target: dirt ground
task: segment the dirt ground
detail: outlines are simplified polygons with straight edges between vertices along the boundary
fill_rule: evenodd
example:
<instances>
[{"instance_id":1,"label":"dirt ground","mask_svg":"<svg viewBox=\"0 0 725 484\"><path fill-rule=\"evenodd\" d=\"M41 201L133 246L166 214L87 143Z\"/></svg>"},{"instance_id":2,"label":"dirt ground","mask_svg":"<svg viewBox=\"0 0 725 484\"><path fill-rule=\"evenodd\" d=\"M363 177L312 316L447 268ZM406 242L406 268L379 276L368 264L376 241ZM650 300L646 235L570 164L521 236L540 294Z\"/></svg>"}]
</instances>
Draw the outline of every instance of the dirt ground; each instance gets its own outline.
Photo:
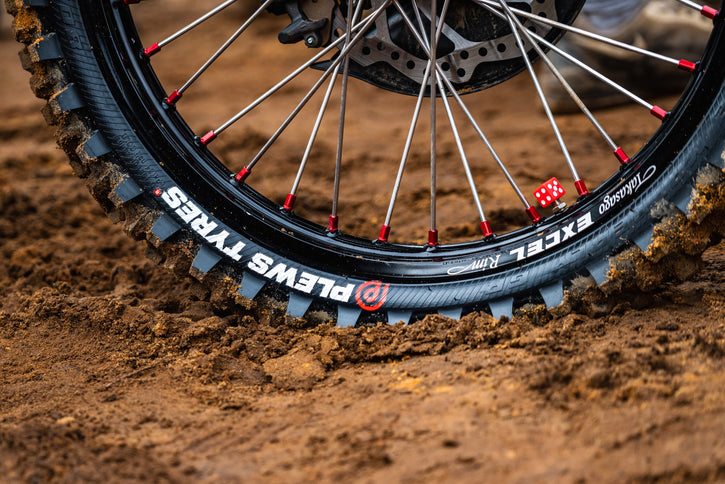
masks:
<instances>
[{"instance_id":1,"label":"dirt ground","mask_svg":"<svg viewBox=\"0 0 725 484\"><path fill-rule=\"evenodd\" d=\"M0 42L0 140L0 482L609 482L624 483L725 482L725 245L708 250L703 271L691 282L667 286L650 299L624 302L607 314L573 314L555 319L542 315L497 321L478 313L457 322L434 316L415 324L341 330L328 325L312 327L296 320L280 325L276 319L206 302L195 283L179 280L144 257L144 250L108 221L69 166L38 111L43 104L32 96L16 56L18 47L3 30ZM631 122L626 110L605 114L623 125ZM532 151L536 136L528 147L523 140L515 149Z\"/></svg>"}]
</instances>

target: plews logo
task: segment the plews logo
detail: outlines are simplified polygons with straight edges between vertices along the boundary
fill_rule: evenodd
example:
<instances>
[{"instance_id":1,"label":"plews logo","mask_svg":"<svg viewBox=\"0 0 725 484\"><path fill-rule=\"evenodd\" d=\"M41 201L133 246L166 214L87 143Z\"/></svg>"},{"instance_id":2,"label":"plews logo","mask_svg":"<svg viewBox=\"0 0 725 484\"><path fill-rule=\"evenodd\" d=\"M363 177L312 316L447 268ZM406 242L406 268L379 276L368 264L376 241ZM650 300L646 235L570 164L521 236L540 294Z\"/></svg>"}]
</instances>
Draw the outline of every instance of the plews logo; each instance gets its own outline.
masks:
<instances>
[{"instance_id":1,"label":"plews logo","mask_svg":"<svg viewBox=\"0 0 725 484\"><path fill-rule=\"evenodd\" d=\"M369 311L374 311L380 308L386 301L390 284L384 284L380 281L369 281L362 284L357 288L355 295L357 304L364 310Z\"/></svg>"}]
</instances>

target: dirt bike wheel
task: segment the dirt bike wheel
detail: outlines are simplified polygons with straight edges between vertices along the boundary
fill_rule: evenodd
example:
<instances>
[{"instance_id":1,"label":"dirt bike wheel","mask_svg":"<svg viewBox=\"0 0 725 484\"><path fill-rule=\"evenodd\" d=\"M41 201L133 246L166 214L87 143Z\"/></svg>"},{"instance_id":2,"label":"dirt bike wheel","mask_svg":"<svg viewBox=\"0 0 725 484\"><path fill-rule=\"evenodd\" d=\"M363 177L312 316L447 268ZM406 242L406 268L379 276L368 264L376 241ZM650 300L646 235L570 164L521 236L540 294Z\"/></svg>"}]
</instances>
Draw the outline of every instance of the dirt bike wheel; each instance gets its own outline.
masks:
<instances>
[{"instance_id":1,"label":"dirt bike wheel","mask_svg":"<svg viewBox=\"0 0 725 484\"><path fill-rule=\"evenodd\" d=\"M711 40L685 93L647 144L611 178L567 210L509 234L465 243L438 246L380 243L329 231L278 206L249 187L230 181L231 171L225 169L164 102L165 96L136 37L127 1L96 2L72 0L7 0L19 40L26 44L22 57L37 96L48 99L46 118L59 126L58 138L76 172L87 180L94 197L137 239L147 239L159 261L181 273L189 272L214 291L233 295L242 301L255 298L282 302L290 316L303 317L313 311L325 311L343 327L378 320L409 322L420 315L438 313L455 318L472 311L487 311L497 318L529 304L556 307L562 304L566 291L574 289L573 281L587 281L618 290L628 287L652 288L653 280L691 275L697 255L718 239L723 203L721 192L725 123L725 75L723 26L720 15L715 15Z\"/></svg>"}]
</instances>

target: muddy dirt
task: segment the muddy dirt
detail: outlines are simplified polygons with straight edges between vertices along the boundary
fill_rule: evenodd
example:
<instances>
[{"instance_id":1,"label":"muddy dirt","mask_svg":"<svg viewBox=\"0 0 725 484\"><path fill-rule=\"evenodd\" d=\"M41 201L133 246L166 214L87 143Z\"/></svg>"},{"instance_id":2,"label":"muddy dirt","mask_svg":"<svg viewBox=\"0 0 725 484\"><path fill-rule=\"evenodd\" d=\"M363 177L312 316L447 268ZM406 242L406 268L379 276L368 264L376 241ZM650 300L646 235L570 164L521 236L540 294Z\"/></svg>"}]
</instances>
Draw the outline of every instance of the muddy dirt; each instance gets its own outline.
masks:
<instances>
[{"instance_id":1,"label":"muddy dirt","mask_svg":"<svg viewBox=\"0 0 725 484\"><path fill-rule=\"evenodd\" d=\"M613 482L725 482L725 245L706 251L704 269L690 282L670 285L646 299L626 300L606 315L593 312L554 317L539 312L498 321L484 314L470 314L458 322L435 316L408 326L345 329L290 320L273 313L263 315L203 299L204 293L193 281L178 279L144 257L144 250L107 219L68 165L39 113L42 103L32 97L16 56L18 47L4 30L0 39L0 113L0 295L0 480L7 482ZM625 126L631 122L626 110L611 110L605 115ZM516 150L533 150L522 142Z\"/></svg>"}]
</instances>

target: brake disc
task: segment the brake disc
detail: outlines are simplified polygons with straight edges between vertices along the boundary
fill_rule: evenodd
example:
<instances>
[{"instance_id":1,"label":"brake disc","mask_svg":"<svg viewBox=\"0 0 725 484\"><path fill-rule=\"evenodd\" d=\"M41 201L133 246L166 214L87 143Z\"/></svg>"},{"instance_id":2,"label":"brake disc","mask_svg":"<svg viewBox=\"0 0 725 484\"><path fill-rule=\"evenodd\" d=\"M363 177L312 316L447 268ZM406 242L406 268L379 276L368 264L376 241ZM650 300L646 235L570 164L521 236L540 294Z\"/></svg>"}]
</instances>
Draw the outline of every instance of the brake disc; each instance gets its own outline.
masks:
<instances>
[{"instance_id":1,"label":"brake disc","mask_svg":"<svg viewBox=\"0 0 725 484\"><path fill-rule=\"evenodd\" d=\"M437 52L437 61L448 78L460 92L475 92L493 86L514 76L526 68L520 50L516 45L516 39L507 21L474 0L449 0ZM400 8L390 5L351 50L350 75L385 89L411 95L418 95L429 58L411 31L405 17L421 32L429 31L431 18L430 3L400 0ZM290 15L291 24L279 33L279 40L285 44L304 40L307 47L319 47L337 39L347 30L347 0L293 0L276 2L270 9L273 13ZM506 3L511 7L553 20L571 24L585 0L523 0ZM523 18L521 24L552 42L557 40L562 31ZM370 3L364 6L367 10L380 8L385 0L364 0ZM322 70L329 68L330 61L315 63L314 68ZM529 56L533 61L537 56L530 44L525 46ZM437 19L442 12L444 2L438 2Z\"/></svg>"}]
</instances>

